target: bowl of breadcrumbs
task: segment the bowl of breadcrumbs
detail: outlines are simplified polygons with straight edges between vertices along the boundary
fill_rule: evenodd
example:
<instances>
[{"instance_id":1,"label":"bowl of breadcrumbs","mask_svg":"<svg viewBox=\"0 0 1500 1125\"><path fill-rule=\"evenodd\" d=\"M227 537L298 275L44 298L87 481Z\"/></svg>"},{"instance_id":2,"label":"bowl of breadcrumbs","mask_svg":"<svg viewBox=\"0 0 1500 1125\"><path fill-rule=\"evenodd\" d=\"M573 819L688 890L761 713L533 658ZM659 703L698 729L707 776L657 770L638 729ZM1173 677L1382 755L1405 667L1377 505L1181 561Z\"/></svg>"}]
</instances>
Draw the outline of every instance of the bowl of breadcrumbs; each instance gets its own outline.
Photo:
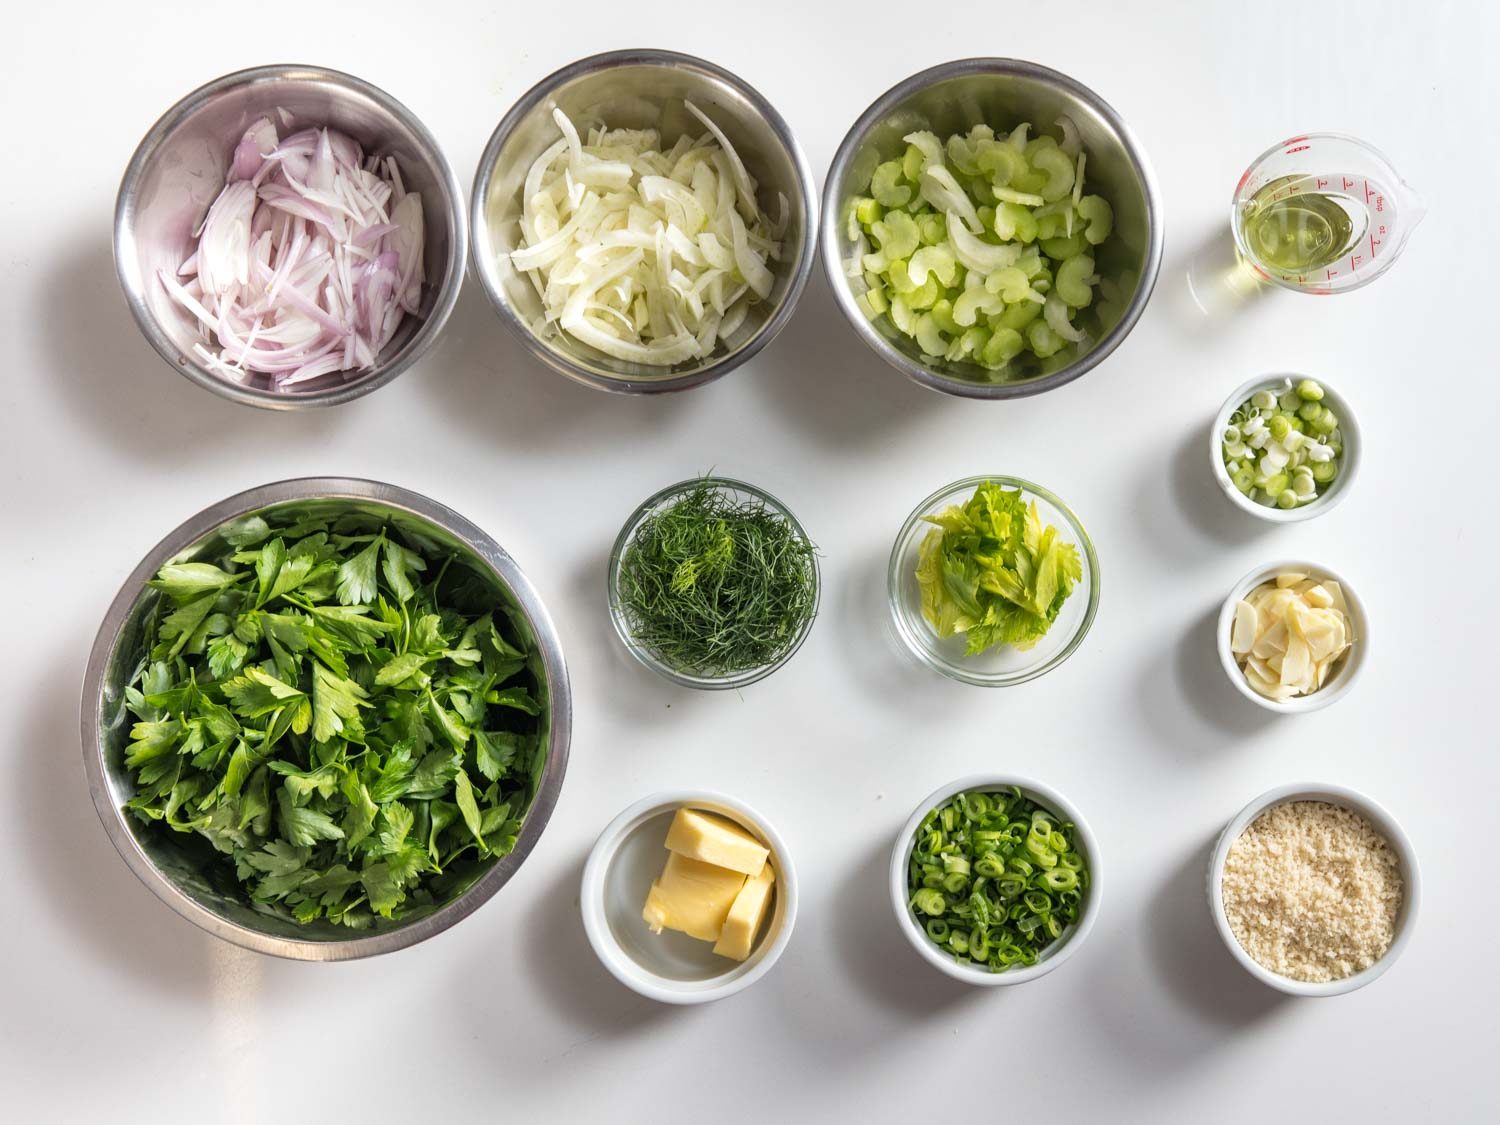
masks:
<instances>
[{"instance_id":1,"label":"bowl of breadcrumbs","mask_svg":"<svg viewBox=\"0 0 1500 1125\"><path fill-rule=\"evenodd\" d=\"M1420 878L1414 851L1404 831L1385 809L1357 792L1333 785L1299 784L1279 787L1256 798L1231 821L1217 843L1209 869L1208 892L1214 923L1231 954L1250 974L1271 987L1295 996L1337 996L1361 988L1385 972L1402 952L1411 935L1420 897Z\"/></svg>"}]
</instances>

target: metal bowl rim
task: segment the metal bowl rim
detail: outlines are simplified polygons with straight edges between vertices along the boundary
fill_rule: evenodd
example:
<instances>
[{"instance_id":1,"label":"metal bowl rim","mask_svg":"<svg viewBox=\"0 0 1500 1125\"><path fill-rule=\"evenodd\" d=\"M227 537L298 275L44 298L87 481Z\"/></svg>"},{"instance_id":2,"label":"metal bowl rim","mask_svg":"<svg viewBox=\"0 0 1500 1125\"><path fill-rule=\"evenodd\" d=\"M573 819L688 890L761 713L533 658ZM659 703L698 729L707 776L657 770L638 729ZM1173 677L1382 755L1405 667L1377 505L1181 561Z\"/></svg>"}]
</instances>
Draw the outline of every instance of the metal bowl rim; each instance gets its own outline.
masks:
<instances>
[{"instance_id":1,"label":"metal bowl rim","mask_svg":"<svg viewBox=\"0 0 1500 1125\"><path fill-rule=\"evenodd\" d=\"M778 335L790 318L810 277L816 257L820 199L807 158L785 119L757 89L731 71L694 55L666 50L640 48L603 52L582 58L547 75L526 91L501 118L480 156L471 193L470 218L477 245L469 265L493 309L535 358L557 373L590 387L625 394L650 394L686 390L716 380L749 360ZM582 76L609 69L635 65L699 70L734 90L753 106L791 158L806 219L799 248L800 257L780 304L754 336L737 351L677 375L658 378L628 378L591 371L541 341L503 295L486 247L481 253L479 232L489 232L485 202L501 150L523 118L557 89Z\"/></svg>"},{"instance_id":2,"label":"metal bowl rim","mask_svg":"<svg viewBox=\"0 0 1500 1125\"><path fill-rule=\"evenodd\" d=\"M195 383L234 402L263 408L292 410L337 405L359 398L395 379L418 361L435 342L457 303L467 261L468 229L464 193L451 164L436 138L404 104L374 84L342 71L313 65L271 64L234 71L195 88L168 108L151 126L133 152L118 189L114 214L112 246L116 275L136 324L152 347L169 366ZM294 395L230 383L182 356L159 326L149 308L139 279L127 276L122 265L124 247L133 240L130 225L139 184L162 142L188 117L218 95L236 88L289 77L327 82L368 98L401 122L432 151L437 177L445 182L449 199L446 211L452 243L447 270L437 286L434 307L405 346L402 358L341 385Z\"/></svg>"},{"instance_id":3,"label":"metal bowl rim","mask_svg":"<svg viewBox=\"0 0 1500 1125\"><path fill-rule=\"evenodd\" d=\"M951 395L992 401L1036 395L1074 381L1104 360L1124 339L1139 320L1154 290L1163 256L1164 238L1161 201L1154 172L1135 136L1112 106L1092 89L1059 71L1033 62L1005 57L971 57L933 66L904 79L878 97L855 122L838 147L825 179L820 238L824 269L841 311L862 339L882 359L920 385ZM1113 129L1142 183L1150 239L1136 292L1122 318L1093 348L1065 368L1037 378L1010 383L979 383L949 378L895 350L875 329L856 303L841 269L840 235L835 192L845 178L861 138L893 107L924 88L955 78L980 74L1021 76L1055 86L1088 105Z\"/></svg>"},{"instance_id":4,"label":"metal bowl rim","mask_svg":"<svg viewBox=\"0 0 1500 1125\"><path fill-rule=\"evenodd\" d=\"M131 572L112 601L91 648L79 703L85 772L95 809L115 848L140 881L174 911L212 935L253 951L295 960L336 961L367 957L406 948L444 931L477 910L511 878L534 847L553 812L566 771L571 740L572 704L570 681L555 626L533 586L510 555L483 530L449 508L421 494L391 485L362 478L312 477L283 480L239 492L197 513L168 533ZM503 583L527 617L543 661L550 700L548 761L513 851L493 863L462 895L426 916L390 932L326 941L285 938L244 927L195 902L165 876L139 846L111 794L103 760L100 715L104 678L121 631L145 583L167 559L241 514L284 503L321 500L365 501L399 509L435 525L462 541Z\"/></svg>"}]
</instances>

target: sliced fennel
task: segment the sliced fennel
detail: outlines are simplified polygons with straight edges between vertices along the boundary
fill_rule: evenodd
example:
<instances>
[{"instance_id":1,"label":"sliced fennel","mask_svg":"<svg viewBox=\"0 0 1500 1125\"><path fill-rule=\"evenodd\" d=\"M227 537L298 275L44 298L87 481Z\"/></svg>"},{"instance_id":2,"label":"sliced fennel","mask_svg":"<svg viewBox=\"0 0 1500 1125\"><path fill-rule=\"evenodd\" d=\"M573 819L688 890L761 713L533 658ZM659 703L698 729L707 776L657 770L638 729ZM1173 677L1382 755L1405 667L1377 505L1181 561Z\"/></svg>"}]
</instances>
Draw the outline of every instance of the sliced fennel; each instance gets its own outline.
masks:
<instances>
[{"instance_id":1,"label":"sliced fennel","mask_svg":"<svg viewBox=\"0 0 1500 1125\"><path fill-rule=\"evenodd\" d=\"M1076 124L1064 116L1055 123L1060 139L1021 124L1007 135L982 124L944 141L927 130L907 133L904 153L875 167L866 195L855 198L848 213L847 230L857 249L847 273L866 285L857 302L870 319L885 318L931 358L976 364L998 373L1024 352L1040 359L1061 355L1063 361L1089 348L1092 338L1076 320L1080 311L1094 305L1094 286L1118 293L1095 270L1097 250L1112 235L1113 211L1105 198L1084 193L1086 158Z\"/></svg>"},{"instance_id":2,"label":"sliced fennel","mask_svg":"<svg viewBox=\"0 0 1500 1125\"><path fill-rule=\"evenodd\" d=\"M664 151L657 131L592 128L584 137L559 108L552 112L562 138L543 152L529 169L523 188L520 248L509 255L514 267L527 273L542 298L544 313L535 327L543 336L561 333L614 358L641 365L666 367L707 357L742 324L752 303L769 297L776 279L770 262L779 261L789 212L786 196L778 196L778 218L772 220L758 204L756 183L723 131L690 101L686 107L708 130L700 136L684 135Z\"/></svg>"}]
</instances>

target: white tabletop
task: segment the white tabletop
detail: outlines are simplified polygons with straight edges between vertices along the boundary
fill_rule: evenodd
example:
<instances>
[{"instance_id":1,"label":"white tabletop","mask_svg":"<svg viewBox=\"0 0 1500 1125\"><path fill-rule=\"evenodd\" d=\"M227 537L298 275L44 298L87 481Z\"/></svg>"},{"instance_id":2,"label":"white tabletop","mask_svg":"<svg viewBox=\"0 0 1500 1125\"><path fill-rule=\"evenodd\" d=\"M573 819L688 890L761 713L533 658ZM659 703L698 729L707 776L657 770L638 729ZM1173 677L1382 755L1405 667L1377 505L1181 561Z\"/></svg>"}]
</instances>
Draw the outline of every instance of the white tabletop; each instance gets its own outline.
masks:
<instances>
[{"instance_id":1,"label":"white tabletop","mask_svg":"<svg viewBox=\"0 0 1500 1125\"><path fill-rule=\"evenodd\" d=\"M303 5L300 19L228 4L26 5L9 18L0 71L8 122L3 199L3 491L0 830L4 923L0 1071L9 1120L347 1120L441 1109L473 1120L898 1121L918 1112L1053 1120L1260 1121L1268 1111L1350 1120L1476 1120L1496 1113L1493 804L1500 783L1489 566L1500 544L1495 528L1494 204L1497 8L1477 3L1073 5L911 4L400 4ZM786 332L744 369L680 397L622 399L573 385L529 360L470 283L437 350L387 389L335 411L282 416L228 404L173 373L140 338L117 288L108 246L115 187L135 143L158 114L198 83L257 62L315 62L358 73L400 97L429 125L466 181L496 120L531 83L578 56L624 46L665 46L703 55L743 75L783 111L820 176L848 125L876 95L911 72L961 54L1008 54L1049 64L1096 88L1129 122L1155 164L1166 210L1167 254L1153 303L1122 348L1083 380L1042 397L987 406L921 391L867 352L840 317L819 269ZM172 913L130 875L98 825L81 772L76 705L87 649L116 585L162 533L212 501L268 480L310 474L366 475L427 493L481 524L520 560L557 620L577 690L572 762L552 823L517 877L472 918L428 943L372 962L285 964L218 943ZM636 797L667 787L719 788L761 809L786 837L802 877L802 918L782 963L748 992L698 1010L668 1010L624 990L595 962L579 925L576 888L587 847L606 822ZM824 550L825 609L806 647L783 672L739 695L679 691L629 662L609 631L603 561L625 515L656 487L713 467L757 481L788 502ZM1422 857L1427 900L1404 960L1368 990L1330 1001L1279 1000L1230 961L1205 912L1204 869L1209 842L1243 802L1272 785L1307 777L1365 790L1405 823ZM1072 962L1024 989L962 990L917 960L895 927L883 875L894 833L922 796L949 778L994 767L1044 778L1086 811L1106 853L1108 884L1100 924ZM1042 481L1071 503L1094 535L1104 571L1102 611L1080 652L1044 679L1002 692L963 687L906 664L885 639L884 565L895 532L915 502L939 484L989 471ZM1432 212L1392 274L1357 294L1322 300L1279 292L1207 315L1189 298L1188 270L1224 247L1228 195L1246 162L1275 140L1313 128L1352 132L1381 146L1424 194ZM1231 584L1254 565L1291 554L1323 560L1355 582L1372 615L1372 652L1360 686L1334 709L1292 720L1261 713L1230 690L1215 660L1210 620ZM1353 401L1366 431L1366 463L1351 497L1327 517L1280 529L1249 520L1213 491L1204 444L1212 411L1249 374L1288 369L1324 375Z\"/></svg>"}]
</instances>

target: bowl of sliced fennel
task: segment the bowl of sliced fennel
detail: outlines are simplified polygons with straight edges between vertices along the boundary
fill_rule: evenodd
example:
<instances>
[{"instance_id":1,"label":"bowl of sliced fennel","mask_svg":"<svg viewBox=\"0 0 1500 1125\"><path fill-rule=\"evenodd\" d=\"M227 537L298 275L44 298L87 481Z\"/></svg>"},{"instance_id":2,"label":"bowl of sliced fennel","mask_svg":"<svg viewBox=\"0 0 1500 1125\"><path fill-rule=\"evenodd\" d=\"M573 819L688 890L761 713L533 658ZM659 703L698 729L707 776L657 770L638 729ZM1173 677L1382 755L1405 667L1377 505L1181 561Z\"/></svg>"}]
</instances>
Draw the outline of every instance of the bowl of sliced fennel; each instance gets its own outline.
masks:
<instances>
[{"instance_id":1,"label":"bowl of sliced fennel","mask_svg":"<svg viewBox=\"0 0 1500 1125\"><path fill-rule=\"evenodd\" d=\"M645 393L688 389L724 375L767 345L788 320L814 263L818 200L809 165L783 118L757 91L730 72L700 59L667 51L631 50L589 56L539 81L501 120L480 160L471 198L475 274L497 313L543 364L577 381L610 392Z\"/></svg>"}]
</instances>

